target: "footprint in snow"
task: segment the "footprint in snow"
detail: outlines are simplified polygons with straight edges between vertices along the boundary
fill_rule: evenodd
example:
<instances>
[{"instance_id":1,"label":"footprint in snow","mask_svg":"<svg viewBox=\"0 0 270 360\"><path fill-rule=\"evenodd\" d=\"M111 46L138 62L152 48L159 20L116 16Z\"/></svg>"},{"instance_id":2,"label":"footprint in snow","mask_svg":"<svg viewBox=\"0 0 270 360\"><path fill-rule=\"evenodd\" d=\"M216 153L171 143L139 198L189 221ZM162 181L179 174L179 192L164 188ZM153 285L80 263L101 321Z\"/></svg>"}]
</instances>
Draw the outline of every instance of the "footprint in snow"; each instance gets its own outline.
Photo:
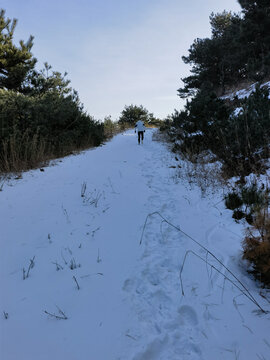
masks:
<instances>
[{"instance_id":1,"label":"footprint in snow","mask_svg":"<svg viewBox=\"0 0 270 360\"><path fill-rule=\"evenodd\" d=\"M133 360L150 360L159 359L168 342L168 340L167 336L163 339L157 338L147 345L146 344L146 348L141 352L134 356Z\"/></svg>"},{"instance_id":2,"label":"footprint in snow","mask_svg":"<svg viewBox=\"0 0 270 360\"><path fill-rule=\"evenodd\" d=\"M164 291L160 290L156 291L156 292L149 294L149 301L159 307L159 309L170 309L172 305L172 301L170 297L166 295L166 294Z\"/></svg>"},{"instance_id":3,"label":"footprint in snow","mask_svg":"<svg viewBox=\"0 0 270 360\"><path fill-rule=\"evenodd\" d=\"M128 292L131 291L134 287L134 280L130 279L126 279L122 288L123 290Z\"/></svg>"},{"instance_id":4,"label":"footprint in snow","mask_svg":"<svg viewBox=\"0 0 270 360\"><path fill-rule=\"evenodd\" d=\"M178 310L181 320L182 321L184 325L190 325L194 326L198 324L198 319L197 315L195 311L192 307L187 305L182 305Z\"/></svg>"},{"instance_id":5,"label":"footprint in snow","mask_svg":"<svg viewBox=\"0 0 270 360\"><path fill-rule=\"evenodd\" d=\"M150 284L154 286L156 286L160 284L159 276L158 273L152 273L147 269L142 272L142 277L147 279Z\"/></svg>"}]
</instances>

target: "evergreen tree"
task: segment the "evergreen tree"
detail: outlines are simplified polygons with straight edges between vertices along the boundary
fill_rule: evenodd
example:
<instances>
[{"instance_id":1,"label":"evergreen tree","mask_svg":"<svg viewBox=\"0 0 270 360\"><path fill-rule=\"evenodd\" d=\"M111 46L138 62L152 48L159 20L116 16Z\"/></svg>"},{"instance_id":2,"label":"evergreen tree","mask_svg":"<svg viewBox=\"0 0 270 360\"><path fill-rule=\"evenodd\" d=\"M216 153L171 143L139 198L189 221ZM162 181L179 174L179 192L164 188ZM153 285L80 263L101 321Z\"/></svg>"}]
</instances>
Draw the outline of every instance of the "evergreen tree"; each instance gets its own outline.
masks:
<instances>
[{"instance_id":1,"label":"evergreen tree","mask_svg":"<svg viewBox=\"0 0 270 360\"><path fill-rule=\"evenodd\" d=\"M69 87L70 82L66 77L66 72L63 76L60 72L52 70L51 66L46 63L40 72L35 69L36 59L32 57L31 50L33 43L32 35L27 42L20 41L20 46L14 46L13 37L17 21L5 18L5 11L1 9L0 14L0 171L18 171L36 166L47 159L59 156L63 156L77 149L100 145L104 138L104 126L89 115L85 113L77 92Z\"/></svg>"},{"instance_id":2,"label":"evergreen tree","mask_svg":"<svg viewBox=\"0 0 270 360\"><path fill-rule=\"evenodd\" d=\"M229 27L232 23L232 20L233 16L231 12L228 12L224 10L222 13L216 13L218 14L211 13L210 17L210 21L212 33L213 38L215 38L223 36L225 32Z\"/></svg>"},{"instance_id":3,"label":"evergreen tree","mask_svg":"<svg viewBox=\"0 0 270 360\"><path fill-rule=\"evenodd\" d=\"M267 0L238 0L239 3L245 12L249 11L253 12L255 8L261 9L265 9L269 7L269 1Z\"/></svg>"},{"instance_id":4,"label":"evergreen tree","mask_svg":"<svg viewBox=\"0 0 270 360\"><path fill-rule=\"evenodd\" d=\"M135 105L131 105L129 106L125 106L124 110L121 113L121 115L119 119L119 123L122 124L127 123L125 124L133 125L139 120L141 120L145 122L147 122L153 118L153 114L150 114L146 108L145 108L141 105L139 106Z\"/></svg>"},{"instance_id":5,"label":"evergreen tree","mask_svg":"<svg viewBox=\"0 0 270 360\"><path fill-rule=\"evenodd\" d=\"M47 92L56 92L62 95L66 95L70 93L72 89L68 85L70 84L70 80L66 79L67 73L65 72L63 76L60 72L52 71L52 67L46 61L42 70L38 71L34 69L30 72L29 72L23 85L22 92L28 95L37 95L41 96Z\"/></svg>"},{"instance_id":6,"label":"evergreen tree","mask_svg":"<svg viewBox=\"0 0 270 360\"><path fill-rule=\"evenodd\" d=\"M241 31L241 37L240 42L245 45L247 51L246 58L248 60L247 67L247 71L250 75L250 76L256 80L262 80L270 74L270 2L266 0L238 0L243 9L244 18L242 22Z\"/></svg>"},{"instance_id":7,"label":"evergreen tree","mask_svg":"<svg viewBox=\"0 0 270 360\"><path fill-rule=\"evenodd\" d=\"M21 40L19 47L15 46L13 41L14 31L17 23L16 19L5 18L5 12L2 8L0 11L0 88L10 89L18 91L21 91L22 85L28 73L34 68L36 61L33 57L31 53L31 49L33 45L33 36L28 37L30 38L25 42Z\"/></svg>"},{"instance_id":8,"label":"evergreen tree","mask_svg":"<svg viewBox=\"0 0 270 360\"><path fill-rule=\"evenodd\" d=\"M183 79L184 87L178 90L181 97L195 96L205 81L211 82L217 94L221 95L233 84L238 81L260 81L269 77L270 73L270 2L267 0L239 0L242 7L242 16L237 15L226 11L216 14L211 13L210 20L212 32L212 37L204 39L196 39L189 49L189 55L182 58L184 62L192 66L191 75Z\"/></svg>"}]
</instances>

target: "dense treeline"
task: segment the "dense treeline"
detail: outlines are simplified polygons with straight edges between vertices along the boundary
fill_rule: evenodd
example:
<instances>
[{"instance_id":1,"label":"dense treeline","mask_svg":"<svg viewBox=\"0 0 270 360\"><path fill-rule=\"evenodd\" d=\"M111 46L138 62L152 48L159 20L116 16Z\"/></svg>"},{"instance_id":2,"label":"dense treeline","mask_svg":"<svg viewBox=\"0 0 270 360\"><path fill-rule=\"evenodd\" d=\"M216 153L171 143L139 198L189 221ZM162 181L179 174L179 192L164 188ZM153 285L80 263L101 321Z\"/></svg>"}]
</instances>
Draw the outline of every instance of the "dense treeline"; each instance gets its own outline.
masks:
<instances>
[{"instance_id":1,"label":"dense treeline","mask_svg":"<svg viewBox=\"0 0 270 360\"><path fill-rule=\"evenodd\" d=\"M223 164L229 175L245 175L251 172L256 167L261 166L261 159L269 156L270 128L269 114L270 102L267 88L260 88L260 82L270 79L270 2L265 0L238 0L242 7L242 13L237 15L227 12L210 16L210 22L212 30L212 37L208 39L198 39L192 44L187 57L182 57L185 62L192 65L192 75L184 79L184 87L179 90L179 96L188 98L184 111L174 113L171 117L172 122L170 132L174 141L178 139L175 149L184 152L195 155L209 149ZM225 90L244 83L249 84L258 82L257 91L247 99L235 99L230 101L221 97Z\"/></svg>"},{"instance_id":2,"label":"dense treeline","mask_svg":"<svg viewBox=\"0 0 270 360\"><path fill-rule=\"evenodd\" d=\"M212 155L212 159L219 160L223 165L223 169L227 176L240 175L247 175L253 171L257 172L262 170L264 161L269 155L270 129L270 121L269 117L270 111L269 89L259 87L247 98L235 100L234 105L229 104L225 101L217 97L216 93L212 90L206 88L199 91L195 98L188 102L185 111L176 112L172 115L171 120L169 133L175 143L174 147L174 151L179 151L188 156L189 154L194 160L194 156L210 150Z\"/></svg>"},{"instance_id":3,"label":"dense treeline","mask_svg":"<svg viewBox=\"0 0 270 360\"><path fill-rule=\"evenodd\" d=\"M270 75L270 4L268 0L239 0L242 10L241 14L234 14L224 11L223 13L211 14L210 21L212 32L212 37L204 39L196 39L190 47L188 56L183 56L183 61L192 66L192 75L183 79L185 86L179 90L179 96L184 97L196 94L202 87L205 82L211 83L217 94L220 95L237 82L250 82L261 81Z\"/></svg>"},{"instance_id":4,"label":"dense treeline","mask_svg":"<svg viewBox=\"0 0 270 360\"><path fill-rule=\"evenodd\" d=\"M84 111L77 93L68 86L70 82L66 79L66 75L52 70L46 62L43 70L38 71L35 67L37 61L32 54L33 39L32 35L27 42L20 41L19 46L15 45L13 39L17 21L5 17L5 11L1 9L0 14L0 144L0 171L17 171L33 167L49 158L65 155L75 150L99 145L104 138L104 132L103 125L96 121Z\"/></svg>"},{"instance_id":5,"label":"dense treeline","mask_svg":"<svg viewBox=\"0 0 270 360\"><path fill-rule=\"evenodd\" d=\"M183 57L184 62L192 66L191 75L183 79L184 87L178 90L180 97L188 99L184 111L176 111L169 117L166 125L162 128L167 131L174 145L173 151L186 155L190 160L195 162L203 157L213 162L217 160L222 164L223 173L226 177L239 176L234 185L233 191L225 196L225 204L227 208L232 210L234 219L238 221L245 219L249 225L243 243L243 258L251 263L251 272L266 285L270 287L270 216L269 212L270 196L269 184L259 184L255 181L250 184L245 176L254 173L260 174L265 171L269 157L270 131L270 105L269 84L265 83L270 80L270 0L238 0L242 8L241 14L234 14L225 11L219 14L211 14L210 21L212 32L211 38L203 39L196 39L190 48L188 56ZM256 83L255 89L244 98L225 96L232 93L234 89L246 88L250 85Z\"/></svg>"}]
</instances>

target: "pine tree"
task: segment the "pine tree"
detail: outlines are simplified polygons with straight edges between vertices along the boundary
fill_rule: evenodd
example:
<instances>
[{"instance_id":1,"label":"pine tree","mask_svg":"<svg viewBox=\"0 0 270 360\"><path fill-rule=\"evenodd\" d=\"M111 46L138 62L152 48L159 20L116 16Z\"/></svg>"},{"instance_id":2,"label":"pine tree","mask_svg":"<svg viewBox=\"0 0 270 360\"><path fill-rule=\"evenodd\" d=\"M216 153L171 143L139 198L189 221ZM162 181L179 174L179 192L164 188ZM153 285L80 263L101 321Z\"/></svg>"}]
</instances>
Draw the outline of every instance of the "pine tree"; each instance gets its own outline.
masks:
<instances>
[{"instance_id":1,"label":"pine tree","mask_svg":"<svg viewBox=\"0 0 270 360\"><path fill-rule=\"evenodd\" d=\"M242 22L240 42L245 44L247 52L246 58L248 59L247 70L249 75L255 80L262 80L270 74L270 2L266 0L238 0L243 9L244 18Z\"/></svg>"},{"instance_id":2,"label":"pine tree","mask_svg":"<svg viewBox=\"0 0 270 360\"><path fill-rule=\"evenodd\" d=\"M228 12L224 10L222 13L216 13L218 14L211 13L210 17L210 21L212 33L212 36L215 38L223 36L227 28L232 24L232 20L233 16L231 12Z\"/></svg>"},{"instance_id":3,"label":"pine tree","mask_svg":"<svg viewBox=\"0 0 270 360\"><path fill-rule=\"evenodd\" d=\"M57 71L52 71L52 66L45 62L42 70L38 71L34 69L29 72L26 78L22 88L22 92L27 95L36 95L40 96L48 92L56 92L60 95L67 95L71 93L72 89L68 85L70 84L70 80L66 79L67 74L65 71L64 75Z\"/></svg>"},{"instance_id":4,"label":"pine tree","mask_svg":"<svg viewBox=\"0 0 270 360\"><path fill-rule=\"evenodd\" d=\"M119 123L126 123L131 125L135 124L138 120L141 120L145 122L153 118L153 114L150 114L147 109L146 109L141 105L139 106L135 105L131 105L129 106L125 106L124 110L121 113L121 115L119 119Z\"/></svg>"},{"instance_id":5,"label":"pine tree","mask_svg":"<svg viewBox=\"0 0 270 360\"><path fill-rule=\"evenodd\" d=\"M36 60L31 53L31 49L33 45L33 36L29 37L28 41L25 42L21 40L18 47L14 44L13 40L15 28L18 20L14 19L5 18L5 10L0 9L0 88L11 90L21 91L23 83L27 75L35 66Z\"/></svg>"}]
</instances>

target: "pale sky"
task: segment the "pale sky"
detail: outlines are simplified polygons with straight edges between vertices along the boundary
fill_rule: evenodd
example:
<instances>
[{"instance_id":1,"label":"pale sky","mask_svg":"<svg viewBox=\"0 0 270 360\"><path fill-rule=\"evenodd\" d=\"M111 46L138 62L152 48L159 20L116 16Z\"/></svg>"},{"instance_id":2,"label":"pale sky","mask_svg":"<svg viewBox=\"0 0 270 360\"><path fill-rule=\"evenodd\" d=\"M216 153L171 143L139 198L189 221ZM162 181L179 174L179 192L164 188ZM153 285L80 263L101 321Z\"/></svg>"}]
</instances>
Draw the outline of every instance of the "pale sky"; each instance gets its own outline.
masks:
<instances>
[{"instance_id":1,"label":"pale sky","mask_svg":"<svg viewBox=\"0 0 270 360\"><path fill-rule=\"evenodd\" d=\"M0 8L5 8L7 17L19 19L15 34L16 43L19 39L27 40L30 34L35 37L32 52L39 61L38 70L46 60L54 69L61 72L67 71L72 87L77 90L86 111L97 119L101 119L110 114L114 120L118 118L125 105L143 105L157 117L164 118L176 109L180 110L184 103L177 95L177 89L182 86L181 79L189 74L189 67L182 62L181 55L187 55L187 51L195 38L202 38L210 36L209 14L225 10L240 11L238 0L47 0L0 0Z\"/></svg>"}]
</instances>

